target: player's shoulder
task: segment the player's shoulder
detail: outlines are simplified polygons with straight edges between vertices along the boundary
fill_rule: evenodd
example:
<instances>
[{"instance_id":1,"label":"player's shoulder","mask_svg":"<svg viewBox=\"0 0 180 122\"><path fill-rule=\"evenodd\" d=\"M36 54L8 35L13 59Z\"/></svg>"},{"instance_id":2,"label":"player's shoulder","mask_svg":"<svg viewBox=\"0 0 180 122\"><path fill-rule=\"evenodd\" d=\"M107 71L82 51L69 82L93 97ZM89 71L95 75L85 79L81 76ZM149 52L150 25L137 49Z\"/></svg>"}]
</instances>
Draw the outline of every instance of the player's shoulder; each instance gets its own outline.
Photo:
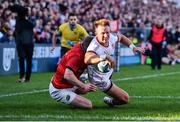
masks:
<instances>
[{"instance_id":1,"label":"player's shoulder","mask_svg":"<svg viewBox=\"0 0 180 122\"><path fill-rule=\"evenodd\" d=\"M118 36L111 33L110 34L110 39L108 40L112 41L116 41L114 42L118 41Z\"/></svg>"},{"instance_id":2,"label":"player's shoulder","mask_svg":"<svg viewBox=\"0 0 180 122\"><path fill-rule=\"evenodd\" d=\"M68 26L68 25L67 21L66 23L63 23L59 26L60 28Z\"/></svg>"},{"instance_id":3,"label":"player's shoulder","mask_svg":"<svg viewBox=\"0 0 180 122\"><path fill-rule=\"evenodd\" d=\"M117 35L110 33L110 38L117 38Z\"/></svg>"},{"instance_id":4,"label":"player's shoulder","mask_svg":"<svg viewBox=\"0 0 180 122\"><path fill-rule=\"evenodd\" d=\"M94 37L91 42L90 45L98 45L99 44L96 38L97 37Z\"/></svg>"},{"instance_id":5,"label":"player's shoulder","mask_svg":"<svg viewBox=\"0 0 180 122\"><path fill-rule=\"evenodd\" d=\"M100 46L100 45L95 37L94 37L89 46L87 50L88 51L94 50L95 52Z\"/></svg>"}]
</instances>

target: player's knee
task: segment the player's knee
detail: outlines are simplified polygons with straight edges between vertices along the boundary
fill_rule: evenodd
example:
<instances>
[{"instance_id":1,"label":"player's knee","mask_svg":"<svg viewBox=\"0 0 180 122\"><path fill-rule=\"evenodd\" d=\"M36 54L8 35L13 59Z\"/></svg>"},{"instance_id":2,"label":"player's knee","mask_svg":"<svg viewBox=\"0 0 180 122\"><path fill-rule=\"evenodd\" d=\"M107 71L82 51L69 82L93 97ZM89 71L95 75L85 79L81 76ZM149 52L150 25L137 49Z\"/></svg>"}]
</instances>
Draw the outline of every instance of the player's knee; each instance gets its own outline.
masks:
<instances>
[{"instance_id":1,"label":"player's knee","mask_svg":"<svg viewBox=\"0 0 180 122\"><path fill-rule=\"evenodd\" d=\"M91 101L87 101L85 104L85 108L90 109L92 109L92 102Z\"/></svg>"},{"instance_id":2,"label":"player's knee","mask_svg":"<svg viewBox=\"0 0 180 122\"><path fill-rule=\"evenodd\" d=\"M120 104L127 104L129 101L129 95L127 93L123 95L124 96L119 97Z\"/></svg>"},{"instance_id":3,"label":"player's knee","mask_svg":"<svg viewBox=\"0 0 180 122\"><path fill-rule=\"evenodd\" d=\"M123 97L122 99L125 105L126 104L129 102L129 95L126 93Z\"/></svg>"}]
</instances>

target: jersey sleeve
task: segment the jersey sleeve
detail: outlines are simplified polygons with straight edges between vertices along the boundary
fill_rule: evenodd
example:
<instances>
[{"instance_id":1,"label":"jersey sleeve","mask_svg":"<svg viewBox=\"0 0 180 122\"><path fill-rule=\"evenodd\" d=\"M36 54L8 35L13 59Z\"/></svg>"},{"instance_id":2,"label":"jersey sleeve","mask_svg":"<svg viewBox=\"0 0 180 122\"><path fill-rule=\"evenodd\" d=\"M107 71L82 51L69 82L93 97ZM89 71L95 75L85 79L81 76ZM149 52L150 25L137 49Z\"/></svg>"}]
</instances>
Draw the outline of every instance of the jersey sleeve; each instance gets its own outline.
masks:
<instances>
[{"instance_id":1,"label":"jersey sleeve","mask_svg":"<svg viewBox=\"0 0 180 122\"><path fill-rule=\"evenodd\" d=\"M80 25L81 35L80 34L81 38L87 37L88 35L87 30L86 32L85 28Z\"/></svg>"},{"instance_id":2,"label":"jersey sleeve","mask_svg":"<svg viewBox=\"0 0 180 122\"><path fill-rule=\"evenodd\" d=\"M97 43L95 42L97 41L92 40L92 41L88 47L87 50L87 52L96 52L96 51L98 48L99 47Z\"/></svg>"},{"instance_id":3,"label":"jersey sleeve","mask_svg":"<svg viewBox=\"0 0 180 122\"><path fill-rule=\"evenodd\" d=\"M71 57L70 57L66 65L66 68L68 68L74 72L74 73L77 72L77 71L81 65L81 58L76 55L75 55Z\"/></svg>"},{"instance_id":4,"label":"jersey sleeve","mask_svg":"<svg viewBox=\"0 0 180 122\"><path fill-rule=\"evenodd\" d=\"M112 43L116 43L118 40L118 36L116 35L110 34L110 40Z\"/></svg>"},{"instance_id":5,"label":"jersey sleeve","mask_svg":"<svg viewBox=\"0 0 180 122\"><path fill-rule=\"evenodd\" d=\"M63 31L65 26L65 23L60 25L58 30L61 35Z\"/></svg>"}]
</instances>

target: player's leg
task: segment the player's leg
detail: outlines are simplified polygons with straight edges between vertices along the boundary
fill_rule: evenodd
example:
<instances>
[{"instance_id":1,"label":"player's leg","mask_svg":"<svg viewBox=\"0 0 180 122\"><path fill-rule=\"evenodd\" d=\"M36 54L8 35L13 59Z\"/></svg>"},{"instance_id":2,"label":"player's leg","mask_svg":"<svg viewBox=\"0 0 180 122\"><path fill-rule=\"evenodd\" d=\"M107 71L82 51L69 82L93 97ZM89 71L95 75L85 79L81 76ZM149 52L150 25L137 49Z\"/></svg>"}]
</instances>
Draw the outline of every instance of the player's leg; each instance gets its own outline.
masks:
<instances>
[{"instance_id":1,"label":"player's leg","mask_svg":"<svg viewBox=\"0 0 180 122\"><path fill-rule=\"evenodd\" d=\"M33 54L34 44L27 44L26 47L25 51L26 55L26 65L27 63L26 68L26 73L25 82L29 82L31 77L32 67L32 58Z\"/></svg>"},{"instance_id":2,"label":"player's leg","mask_svg":"<svg viewBox=\"0 0 180 122\"><path fill-rule=\"evenodd\" d=\"M59 102L69 105L76 107L85 108L92 108L92 104L91 101L79 95L78 95L74 92L75 90L74 88L62 89L57 89L51 84L53 83L50 83L49 88L49 92L51 97L58 102Z\"/></svg>"},{"instance_id":3,"label":"player's leg","mask_svg":"<svg viewBox=\"0 0 180 122\"><path fill-rule=\"evenodd\" d=\"M153 69L155 69L156 65L157 60L156 62L157 58L157 55L156 46L154 43L152 47L152 51L151 60L152 58L151 67Z\"/></svg>"},{"instance_id":4,"label":"player's leg","mask_svg":"<svg viewBox=\"0 0 180 122\"><path fill-rule=\"evenodd\" d=\"M21 45L16 45L18 55L19 65L19 71L20 69L19 74L19 78L18 82L24 82L25 78L24 79L25 71L25 66L24 62L25 58L24 47Z\"/></svg>"},{"instance_id":5,"label":"player's leg","mask_svg":"<svg viewBox=\"0 0 180 122\"><path fill-rule=\"evenodd\" d=\"M104 98L104 102L110 105L120 105L128 103L129 99L129 97L128 93L114 84L113 84L111 88L106 92L105 93L113 98L106 97Z\"/></svg>"},{"instance_id":6,"label":"player's leg","mask_svg":"<svg viewBox=\"0 0 180 122\"><path fill-rule=\"evenodd\" d=\"M88 67L88 70L90 81L92 84L96 85L98 89L102 91L108 95L112 97L113 98L109 98L108 102L111 102L109 103L113 105L117 105L126 104L128 101L129 97L128 93L123 90L115 85L116 84L112 84L112 81L110 79L111 76L113 71L112 68L109 72L105 73L101 73L97 72L93 69L94 68ZM104 102L108 104L106 101Z\"/></svg>"},{"instance_id":7,"label":"player's leg","mask_svg":"<svg viewBox=\"0 0 180 122\"><path fill-rule=\"evenodd\" d=\"M91 109L92 108L92 104L91 101L86 98L83 97L79 95L76 95L75 97L70 104L72 106L82 108L87 108Z\"/></svg>"},{"instance_id":8,"label":"player's leg","mask_svg":"<svg viewBox=\"0 0 180 122\"><path fill-rule=\"evenodd\" d=\"M162 51L162 44L158 44L157 49L157 68L160 69L161 69L161 65L162 63L161 59Z\"/></svg>"}]
</instances>

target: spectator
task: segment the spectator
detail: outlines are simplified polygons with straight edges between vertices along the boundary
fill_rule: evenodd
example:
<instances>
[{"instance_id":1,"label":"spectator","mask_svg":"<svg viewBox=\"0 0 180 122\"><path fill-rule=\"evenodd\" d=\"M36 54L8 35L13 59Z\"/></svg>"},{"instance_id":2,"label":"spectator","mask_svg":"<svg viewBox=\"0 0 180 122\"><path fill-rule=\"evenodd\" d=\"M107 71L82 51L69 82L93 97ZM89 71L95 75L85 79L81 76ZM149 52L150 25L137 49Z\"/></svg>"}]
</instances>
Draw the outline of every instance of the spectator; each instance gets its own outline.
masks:
<instances>
[{"instance_id":1,"label":"spectator","mask_svg":"<svg viewBox=\"0 0 180 122\"><path fill-rule=\"evenodd\" d=\"M32 65L32 59L34 46L33 37L33 29L34 25L29 21L26 18L28 9L18 5L13 5L14 9L12 8L11 10L18 13L17 20L16 18L15 32L16 46L19 59L19 70L20 70L19 74L19 78L18 82L29 82L31 77ZM25 67L25 60L26 62L26 68ZM25 70L25 68L26 69L26 73Z\"/></svg>"},{"instance_id":2,"label":"spectator","mask_svg":"<svg viewBox=\"0 0 180 122\"><path fill-rule=\"evenodd\" d=\"M173 31L175 26L180 25L180 9L175 2L171 0L167 0L166 2L162 2L159 0L120 0L122 1L116 0L109 1L93 0L57 0L53 1L47 0L31 0L27 1L23 0L18 0L18 5L26 6L30 9L29 12L30 17L34 24L38 24L36 20L42 19L43 23L42 30L48 22L52 23L50 28L56 28L60 23L64 23L66 20L65 16L69 13L72 12L76 13L79 21L87 30L88 34L94 35L93 26L92 21L102 18L115 19L119 21L121 27L129 27L127 26L134 27L151 27L154 22L154 20L157 15L161 15L161 16L164 21L164 25L168 27L172 27ZM8 6L14 4L12 1L2 0L0 7L1 21L6 21L6 17L9 13L8 9L7 11ZM134 21L129 21L132 20Z\"/></svg>"},{"instance_id":3,"label":"spectator","mask_svg":"<svg viewBox=\"0 0 180 122\"><path fill-rule=\"evenodd\" d=\"M175 65L176 63L176 59L172 53L168 53L170 52L167 48L167 47L166 45L163 49L162 47L162 63L171 65Z\"/></svg>"},{"instance_id":4,"label":"spectator","mask_svg":"<svg viewBox=\"0 0 180 122\"><path fill-rule=\"evenodd\" d=\"M177 27L176 30L175 37L175 41L176 43L180 43L180 27Z\"/></svg>"}]
</instances>

